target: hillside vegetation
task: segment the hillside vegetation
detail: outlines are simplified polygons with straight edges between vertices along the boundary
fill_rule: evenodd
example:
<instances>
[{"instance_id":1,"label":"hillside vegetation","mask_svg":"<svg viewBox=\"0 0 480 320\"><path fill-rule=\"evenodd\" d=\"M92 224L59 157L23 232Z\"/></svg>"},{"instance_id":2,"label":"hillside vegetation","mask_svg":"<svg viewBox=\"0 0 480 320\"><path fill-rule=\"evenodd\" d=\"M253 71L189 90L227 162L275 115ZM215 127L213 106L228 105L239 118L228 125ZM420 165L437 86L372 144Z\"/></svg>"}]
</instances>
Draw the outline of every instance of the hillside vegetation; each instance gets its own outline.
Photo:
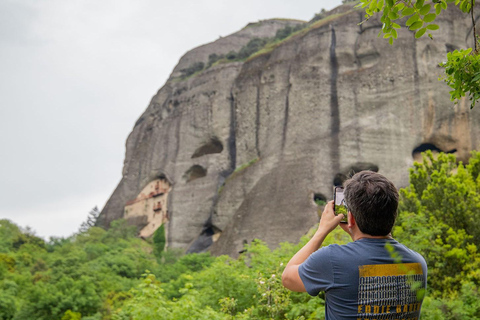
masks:
<instances>
[{"instance_id":1,"label":"hillside vegetation","mask_svg":"<svg viewBox=\"0 0 480 320\"><path fill-rule=\"evenodd\" d=\"M253 242L237 260L225 256L211 257L208 253L185 255L170 251L162 251L163 242L149 242L136 238L134 229L121 220L115 221L108 231L94 227L66 239L54 238L46 242L27 229L22 229L8 220L0 220L0 319L57 319L62 320L85 319L142 319L324 319L324 295L312 298L305 293L291 293L281 286L281 274L290 257L308 240L309 234L296 245L284 243L272 251L260 241ZM422 319L480 319L480 296L478 289L480 278L480 257L478 251L480 243L480 166L480 154L474 152L468 165L458 164L454 156L442 154L435 157L430 153L424 154L423 164L416 163L410 174L410 186L401 190L401 200L398 220L394 230L394 238L423 254L429 267L428 288L422 311ZM347 243L350 238L338 227L326 240L325 246L331 243Z\"/></svg>"}]
</instances>

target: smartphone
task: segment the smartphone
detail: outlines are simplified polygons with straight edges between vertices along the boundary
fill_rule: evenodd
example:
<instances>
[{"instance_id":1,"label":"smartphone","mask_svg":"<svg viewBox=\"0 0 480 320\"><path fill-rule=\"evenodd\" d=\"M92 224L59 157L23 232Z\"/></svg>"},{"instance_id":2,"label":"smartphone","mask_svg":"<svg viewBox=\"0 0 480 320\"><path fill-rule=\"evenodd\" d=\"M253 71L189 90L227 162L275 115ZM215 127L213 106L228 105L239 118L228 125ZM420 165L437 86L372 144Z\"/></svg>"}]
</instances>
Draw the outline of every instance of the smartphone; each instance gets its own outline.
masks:
<instances>
[{"instance_id":1,"label":"smartphone","mask_svg":"<svg viewBox=\"0 0 480 320\"><path fill-rule=\"evenodd\" d=\"M348 212L344 199L344 189L345 188L336 186L335 188L334 186L334 211L335 215L337 215L341 213L344 214L344 219L342 219L341 223L347 223L347 212Z\"/></svg>"}]
</instances>

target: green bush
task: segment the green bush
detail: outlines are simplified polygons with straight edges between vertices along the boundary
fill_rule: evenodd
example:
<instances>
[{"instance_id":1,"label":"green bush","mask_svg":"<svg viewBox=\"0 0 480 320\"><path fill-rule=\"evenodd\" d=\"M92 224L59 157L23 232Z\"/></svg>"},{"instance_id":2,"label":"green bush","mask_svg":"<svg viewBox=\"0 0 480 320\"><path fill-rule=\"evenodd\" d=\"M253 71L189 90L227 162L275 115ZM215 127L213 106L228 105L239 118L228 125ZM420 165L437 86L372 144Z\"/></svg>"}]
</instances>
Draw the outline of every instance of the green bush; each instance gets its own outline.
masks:
<instances>
[{"instance_id":1,"label":"green bush","mask_svg":"<svg viewBox=\"0 0 480 320\"><path fill-rule=\"evenodd\" d=\"M180 71L182 74L182 78L186 78L204 69L205 65L204 62L196 62L187 68L181 69Z\"/></svg>"},{"instance_id":2,"label":"green bush","mask_svg":"<svg viewBox=\"0 0 480 320\"><path fill-rule=\"evenodd\" d=\"M253 38L244 46L240 49L237 55L238 60L239 59L245 59L249 57L252 54L258 51L265 46L265 45L268 41L268 39L264 38Z\"/></svg>"},{"instance_id":3,"label":"green bush","mask_svg":"<svg viewBox=\"0 0 480 320\"><path fill-rule=\"evenodd\" d=\"M480 158L480 154L473 152L469 165L465 166L461 163L457 164L455 156L451 154L439 154L436 159L430 151L423 155L423 163L416 163L410 173L410 184L407 188L400 190L401 198L399 206L399 215L394 232L394 236L411 248L423 254L429 267L428 284L431 294L442 297L455 296L461 288L463 282L480 283L480 257L477 252L480 244L480 223L476 218L480 213L480 181L478 177L478 165Z\"/></svg>"}]
</instances>

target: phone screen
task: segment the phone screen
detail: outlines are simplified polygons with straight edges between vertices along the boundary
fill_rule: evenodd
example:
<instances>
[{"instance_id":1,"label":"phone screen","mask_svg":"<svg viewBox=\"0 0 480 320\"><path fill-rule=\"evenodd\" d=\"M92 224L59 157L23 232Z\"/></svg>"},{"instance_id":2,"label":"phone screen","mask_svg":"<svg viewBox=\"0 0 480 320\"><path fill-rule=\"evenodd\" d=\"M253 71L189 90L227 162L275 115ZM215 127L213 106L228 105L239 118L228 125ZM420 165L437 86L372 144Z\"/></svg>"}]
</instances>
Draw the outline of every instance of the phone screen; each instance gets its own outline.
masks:
<instances>
[{"instance_id":1,"label":"phone screen","mask_svg":"<svg viewBox=\"0 0 480 320\"><path fill-rule=\"evenodd\" d=\"M337 215L341 213L344 214L344 219L340 222L344 223L347 223L347 212L348 212L344 199L344 188L340 187L334 187L334 211L335 215Z\"/></svg>"}]
</instances>

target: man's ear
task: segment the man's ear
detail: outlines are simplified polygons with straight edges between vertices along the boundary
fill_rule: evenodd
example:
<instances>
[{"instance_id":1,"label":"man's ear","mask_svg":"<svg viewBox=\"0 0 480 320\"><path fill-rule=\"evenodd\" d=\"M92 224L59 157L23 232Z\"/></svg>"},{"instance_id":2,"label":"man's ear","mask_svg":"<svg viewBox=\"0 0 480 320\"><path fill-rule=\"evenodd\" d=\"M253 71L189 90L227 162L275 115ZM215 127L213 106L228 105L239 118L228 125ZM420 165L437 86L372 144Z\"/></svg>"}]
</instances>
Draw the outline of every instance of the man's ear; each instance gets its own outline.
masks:
<instances>
[{"instance_id":1,"label":"man's ear","mask_svg":"<svg viewBox=\"0 0 480 320\"><path fill-rule=\"evenodd\" d=\"M353 228L356 224L355 218L354 218L353 214L349 211L348 210L347 216L348 226L349 228Z\"/></svg>"}]
</instances>

